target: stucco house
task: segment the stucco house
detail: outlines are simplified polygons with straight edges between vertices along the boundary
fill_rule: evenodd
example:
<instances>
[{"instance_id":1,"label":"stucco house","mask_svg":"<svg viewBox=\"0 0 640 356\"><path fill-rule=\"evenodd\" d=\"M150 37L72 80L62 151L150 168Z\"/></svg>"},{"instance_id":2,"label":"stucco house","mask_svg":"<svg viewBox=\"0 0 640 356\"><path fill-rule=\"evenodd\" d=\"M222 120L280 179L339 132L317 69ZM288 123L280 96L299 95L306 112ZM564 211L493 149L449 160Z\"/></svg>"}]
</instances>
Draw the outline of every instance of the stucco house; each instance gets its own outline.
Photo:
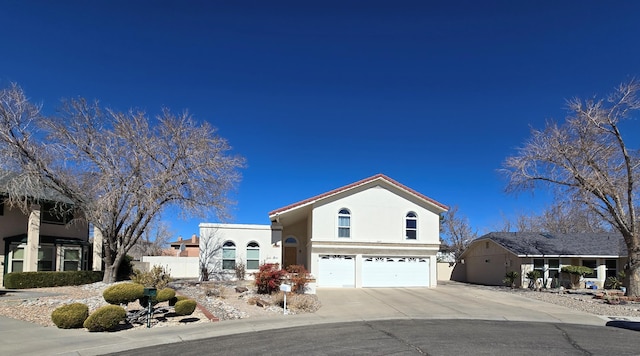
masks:
<instances>
[{"instance_id":1,"label":"stucco house","mask_svg":"<svg viewBox=\"0 0 640 356\"><path fill-rule=\"evenodd\" d=\"M85 219L75 219L71 213L63 214L54 213L54 207L57 202L51 198L43 198L31 205L30 213L25 213L19 209L5 206L4 201L0 204L0 250L0 261L3 273L0 277L0 285L4 285L4 275L13 272L86 270L90 268L89 264L92 251L89 241L89 228Z\"/></svg>"},{"instance_id":2,"label":"stucco house","mask_svg":"<svg viewBox=\"0 0 640 356\"><path fill-rule=\"evenodd\" d=\"M231 269L234 260L245 259L248 271L252 271L261 262L278 262L284 267L291 265L304 265L316 279L317 287L433 287L437 285L436 256L440 246L439 235L440 214L449 210L446 206L382 174L379 174L359 181L272 211L268 214L272 225L238 225L237 229L230 225L200 224L201 242L209 231L217 231L221 245L222 270Z\"/></svg>"},{"instance_id":3,"label":"stucco house","mask_svg":"<svg viewBox=\"0 0 640 356\"><path fill-rule=\"evenodd\" d=\"M457 266L464 266L467 282L488 285L502 285L506 272L515 271L520 274L517 286L527 287L529 283L525 275L532 270L540 270L544 285L552 287L569 284L569 278L560 272L563 266L574 265L586 266L594 269L594 274L585 277L583 283L590 283L602 288L607 277L616 276L618 272L622 271L627 259L627 250L623 239L619 234L611 233L581 234L531 233L523 232L493 232L482 236L473 241L461 256L461 263Z\"/></svg>"}]
</instances>

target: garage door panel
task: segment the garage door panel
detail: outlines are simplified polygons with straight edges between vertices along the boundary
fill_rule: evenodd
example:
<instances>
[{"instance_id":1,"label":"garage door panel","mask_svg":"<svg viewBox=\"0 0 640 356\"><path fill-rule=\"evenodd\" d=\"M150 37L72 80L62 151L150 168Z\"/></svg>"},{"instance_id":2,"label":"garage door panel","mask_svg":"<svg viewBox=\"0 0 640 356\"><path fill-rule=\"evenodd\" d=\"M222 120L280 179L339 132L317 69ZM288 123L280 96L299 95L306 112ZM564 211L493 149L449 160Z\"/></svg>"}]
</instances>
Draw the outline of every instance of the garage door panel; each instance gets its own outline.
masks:
<instances>
[{"instance_id":1,"label":"garage door panel","mask_svg":"<svg viewBox=\"0 0 640 356\"><path fill-rule=\"evenodd\" d=\"M424 287L429 286L429 258L391 257L369 257L364 259L363 263L362 278L362 287Z\"/></svg>"},{"instance_id":2,"label":"garage door panel","mask_svg":"<svg viewBox=\"0 0 640 356\"><path fill-rule=\"evenodd\" d=\"M352 256L330 255L323 255L319 257L319 266L318 287L355 287L355 258Z\"/></svg>"}]
</instances>

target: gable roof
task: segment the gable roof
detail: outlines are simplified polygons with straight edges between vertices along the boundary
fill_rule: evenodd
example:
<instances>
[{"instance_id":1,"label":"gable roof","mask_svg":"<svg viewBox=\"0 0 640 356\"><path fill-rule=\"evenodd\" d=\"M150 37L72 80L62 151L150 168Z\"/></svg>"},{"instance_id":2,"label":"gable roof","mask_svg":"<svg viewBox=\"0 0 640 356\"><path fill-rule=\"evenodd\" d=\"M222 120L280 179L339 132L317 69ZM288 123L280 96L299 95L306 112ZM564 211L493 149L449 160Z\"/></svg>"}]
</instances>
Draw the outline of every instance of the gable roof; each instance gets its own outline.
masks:
<instances>
[{"instance_id":1,"label":"gable roof","mask_svg":"<svg viewBox=\"0 0 640 356\"><path fill-rule=\"evenodd\" d=\"M521 257L530 256L626 256L627 252L626 245L621 235L614 233L576 233L568 234L546 233L520 232L493 232L477 238L474 242L482 240L490 240L502 246L516 255Z\"/></svg>"},{"instance_id":2,"label":"gable roof","mask_svg":"<svg viewBox=\"0 0 640 356\"><path fill-rule=\"evenodd\" d=\"M345 192L374 181L384 181L394 186L399 189L407 192L421 200L441 210L446 211L449 209L447 206L432 199L382 174L378 174L330 191L286 206L269 212L269 217L289 211L294 209L313 204L320 200L328 198L337 194Z\"/></svg>"}]
</instances>

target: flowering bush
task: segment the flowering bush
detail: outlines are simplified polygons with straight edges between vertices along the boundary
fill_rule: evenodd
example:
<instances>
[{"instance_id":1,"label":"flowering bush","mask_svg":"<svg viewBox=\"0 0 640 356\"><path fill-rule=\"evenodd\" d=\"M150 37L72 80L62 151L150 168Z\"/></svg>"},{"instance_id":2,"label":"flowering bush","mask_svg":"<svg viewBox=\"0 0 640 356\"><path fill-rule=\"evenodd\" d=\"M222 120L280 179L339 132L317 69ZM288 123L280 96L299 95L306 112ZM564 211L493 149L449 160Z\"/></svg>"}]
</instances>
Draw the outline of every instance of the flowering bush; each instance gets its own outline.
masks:
<instances>
[{"instance_id":1,"label":"flowering bush","mask_svg":"<svg viewBox=\"0 0 640 356\"><path fill-rule=\"evenodd\" d=\"M300 265L291 265L286 268L289 278L293 284L292 291L301 294L305 292L306 287L309 280L309 273L304 266Z\"/></svg>"},{"instance_id":2,"label":"flowering bush","mask_svg":"<svg viewBox=\"0 0 640 356\"><path fill-rule=\"evenodd\" d=\"M275 263L266 263L259 266L259 271L254 274L255 281L255 285L259 294L270 294L275 291L279 290L282 281L282 277L286 275L286 271L279 268L279 264Z\"/></svg>"}]
</instances>

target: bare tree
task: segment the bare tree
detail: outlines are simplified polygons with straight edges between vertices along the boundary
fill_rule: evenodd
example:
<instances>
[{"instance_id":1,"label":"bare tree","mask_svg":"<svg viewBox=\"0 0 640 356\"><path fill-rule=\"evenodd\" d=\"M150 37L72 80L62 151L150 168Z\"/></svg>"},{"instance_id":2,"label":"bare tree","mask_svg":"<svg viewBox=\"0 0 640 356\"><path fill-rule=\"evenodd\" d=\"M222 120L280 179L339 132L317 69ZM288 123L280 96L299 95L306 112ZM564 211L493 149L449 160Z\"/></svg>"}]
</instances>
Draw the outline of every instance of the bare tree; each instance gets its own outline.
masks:
<instances>
[{"instance_id":1,"label":"bare tree","mask_svg":"<svg viewBox=\"0 0 640 356\"><path fill-rule=\"evenodd\" d=\"M244 165L243 158L227 154L231 149L226 140L217 135L216 130L206 122L198 123L187 113L176 115L165 109L156 118L150 118L146 113L137 111L119 112L103 108L96 102L90 103L81 98L63 101L59 114L48 118L42 115L39 107L28 101L20 86L14 85L0 91L0 166L8 171L21 173L20 179L12 182L28 188L10 195L10 203L27 209L24 199L24 192L44 190L54 191L70 200L74 208L83 212L87 220L103 234L104 243L105 282L114 282L118 267L128 251L132 248L159 214L169 206L175 207L183 216L194 215L205 217L210 212L224 220L229 202L227 194L240 179L238 169Z\"/></svg>"},{"instance_id":2,"label":"bare tree","mask_svg":"<svg viewBox=\"0 0 640 356\"><path fill-rule=\"evenodd\" d=\"M571 233L595 233L608 231L606 222L599 216L589 209L583 204L572 201L563 201L557 200L543 210L540 214L522 213L517 214L512 221L504 217L503 226L498 228L498 231L507 231L530 232Z\"/></svg>"},{"instance_id":3,"label":"bare tree","mask_svg":"<svg viewBox=\"0 0 640 356\"><path fill-rule=\"evenodd\" d=\"M168 246L173 233L170 231L168 223L161 221L155 223L151 223L147 229L143 233L139 240L134 245L129 252L130 255L135 256L161 256L163 252Z\"/></svg>"},{"instance_id":4,"label":"bare tree","mask_svg":"<svg viewBox=\"0 0 640 356\"><path fill-rule=\"evenodd\" d=\"M456 261L459 261L459 258L466 248L477 236L477 232L473 230L469 224L468 218L458 212L458 206L453 206L448 212L443 215L442 226L442 231L446 238L444 240L448 250L453 253Z\"/></svg>"},{"instance_id":5,"label":"bare tree","mask_svg":"<svg viewBox=\"0 0 640 356\"><path fill-rule=\"evenodd\" d=\"M583 204L609 224L623 236L628 250L628 262L625 269L629 278L628 294L634 296L640 295L640 235L638 231L636 209L638 202L637 182L640 157L637 150L633 150L628 147L621 132L621 124L640 108L640 100L637 95L640 88L639 83L633 80L619 86L606 100L600 99L581 100L575 99L568 101L570 113L563 125L548 121L544 130L532 130L530 139L519 149L517 154L505 160L505 172L509 179L507 191L532 190L537 183L546 184L556 189L561 199L574 201Z\"/></svg>"}]
</instances>

